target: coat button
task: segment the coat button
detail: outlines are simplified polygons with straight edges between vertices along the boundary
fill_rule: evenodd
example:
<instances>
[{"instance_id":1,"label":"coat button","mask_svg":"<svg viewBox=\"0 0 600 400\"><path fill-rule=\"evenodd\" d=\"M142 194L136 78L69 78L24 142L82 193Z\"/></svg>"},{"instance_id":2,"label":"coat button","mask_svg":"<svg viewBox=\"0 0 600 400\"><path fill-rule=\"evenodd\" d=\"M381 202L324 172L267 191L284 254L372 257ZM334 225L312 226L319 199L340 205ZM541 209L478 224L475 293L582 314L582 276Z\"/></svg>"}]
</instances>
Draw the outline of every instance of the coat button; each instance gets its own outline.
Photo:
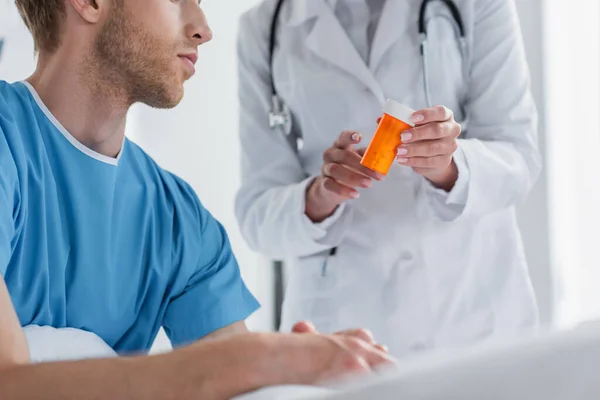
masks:
<instances>
[{"instance_id":1,"label":"coat button","mask_svg":"<svg viewBox=\"0 0 600 400\"><path fill-rule=\"evenodd\" d=\"M411 346L410 347L410 351L415 353L424 351L428 348L427 347L424 343L418 342L419 343L415 343Z\"/></svg>"},{"instance_id":2,"label":"coat button","mask_svg":"<svg viewBox=\"0 0 600 400\"><path fill-rule=\"evenodd\" d=\"M409 262L414 260L414 254L408 251L403 251L400 257L401 261L405 262Z\"/></svg>"}]
</instances>

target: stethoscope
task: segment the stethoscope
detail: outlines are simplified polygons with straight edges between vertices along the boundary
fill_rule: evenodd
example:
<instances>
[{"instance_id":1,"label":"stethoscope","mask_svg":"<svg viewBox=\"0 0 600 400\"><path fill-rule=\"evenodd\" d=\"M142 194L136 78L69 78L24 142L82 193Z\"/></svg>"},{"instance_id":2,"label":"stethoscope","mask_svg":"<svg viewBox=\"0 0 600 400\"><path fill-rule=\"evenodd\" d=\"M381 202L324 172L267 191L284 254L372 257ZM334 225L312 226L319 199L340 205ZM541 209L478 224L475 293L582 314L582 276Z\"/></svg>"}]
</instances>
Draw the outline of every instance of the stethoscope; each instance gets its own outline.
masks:
<instances>
[{"instance_id":1,"label":"stethoscope","mask_svg":"<svg viewBox=\"0 0 600 400\"><path fill-rule=\"evenodd\" d=\"M277 31L280 13L285 0L278 0L274 11L270 28L269 55L269 63L271 98L271 108L268 114L269 127L273 130L280 130L284 135L296 153L302 149L303 142L301 133L294 129L293 117L288 106L278 94L275 84L273 72L273 65L277 36ZM466 35L462 18L459 9L452 0L423 0L419 13L418 28L420 43L420 50L423 72L423 84L426 101L429 107L433 105L430 87L429 63L427 50L428 40L427 25L425 19L427 7L432 1L440 1L446 5L452 15L453 23L463 62L463 76L467 78L468 53ZM463 132L467 124L466 119L462 122ZM463 115L467 116L466 111L462 109Z\"/></svg>"}]
</instances>

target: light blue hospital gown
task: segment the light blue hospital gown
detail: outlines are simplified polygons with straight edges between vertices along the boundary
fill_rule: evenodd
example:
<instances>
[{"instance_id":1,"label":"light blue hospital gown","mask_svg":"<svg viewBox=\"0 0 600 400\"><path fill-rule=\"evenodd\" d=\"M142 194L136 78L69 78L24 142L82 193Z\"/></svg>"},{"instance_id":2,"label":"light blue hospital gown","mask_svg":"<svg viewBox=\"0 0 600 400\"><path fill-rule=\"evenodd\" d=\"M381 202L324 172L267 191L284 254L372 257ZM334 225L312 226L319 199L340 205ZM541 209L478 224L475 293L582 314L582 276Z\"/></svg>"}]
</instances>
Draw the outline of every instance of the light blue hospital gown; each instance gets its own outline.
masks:
<instances>
[{"instance_id":1,"label":"light blue hospital gown","mask_svg":"<svg viewBox=\"0 0 600 400\"><path fill-rule=\"evenodd\" d=\"M149 350L160 327L164 327L174 346L187 344L213 331L244 319L258 308L258 303L245 286L225 231L201 204L190 186L176 176L161 169L135 144L126 140L118 159L107 158L81 145L60 125L41 101L33 88L24 83L9 84L0 80L0 276L4 277L21 324L49 325L56 328L69 327L93 332L121 354Z\"/></svg>"}]
</instances>

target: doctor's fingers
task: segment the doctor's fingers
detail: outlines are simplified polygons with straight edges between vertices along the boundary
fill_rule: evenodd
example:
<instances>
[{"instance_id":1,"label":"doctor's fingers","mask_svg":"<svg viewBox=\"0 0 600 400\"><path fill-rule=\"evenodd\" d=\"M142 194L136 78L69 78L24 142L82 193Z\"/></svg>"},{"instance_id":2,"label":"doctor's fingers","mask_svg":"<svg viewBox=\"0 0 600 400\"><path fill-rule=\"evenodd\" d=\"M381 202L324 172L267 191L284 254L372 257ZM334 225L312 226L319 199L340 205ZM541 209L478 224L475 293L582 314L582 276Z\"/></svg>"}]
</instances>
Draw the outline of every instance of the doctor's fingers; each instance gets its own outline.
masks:
<instances>
[{"instance_id":1,"label":"doctor's fingers","mask_svg":"<svg viewBox=\"0 0 600 400\"><path fill-rule=\"evenodd\" d=\"M372 186L372 179L361 174L346 166L334 163L324 164L322 171L322 175L333 179L344 185L352 188L359 187L368 188Z\"/></svg>"},{"instance_id":2,"label":"doctor's fingers","mask_svg":"<svg viewBox=\"0 0 600 400\"><path fill-rule=\"evenodd\" d=\"M362 165L361 164L362 156L355 151L345 150L334 148L329 148L323 155L323 160L325 164L329 164L333 163L343 165L349 167L355 171L369 178L380 180L385 176Z\"/></svg>"},{"instance_id":3,"label":"doctor's fingers","mask_svg":"<svg viewBox=\"0 0 600 400\"><path fill-rule=\"evenodd\" d=\"M447 167L451 164L453 156L451 155L440 155L442 156L425 157L421 157L405 158L399 157L398 162L400 165L412 167L416 169L442 169Z\"/></svg>"},{"instance_id":4,"label":"doctor's fingers","mask_svg":"<svg viewBox=\"0 0 600 400\"><path fill-rule=\"evenodd\" d=\"M360 133L353 131L343 131L339 136L334 143L333 147L341 149L350 149L354 145L359 143L362 139Z\"/></svg>"},{"instance_id":5,"label":"doctor's fingers","mask_svg":"<svg viewBox=\"0 0 600 400\"><path fill-rule=\"evenodd\" d=\"M414 123L418 125L422 125L427 124L433 122L439 122L448 121L453 119L453 112L449 109L441 105L426 108L418 111L413 114L411 119Z\"/></svg>"},{"instance_id":6,"label":"doctor's fingers","mask_svg":"<svg viewBox=\"0 0 600 400\"><path fill-rule=\"evenodd\" d=\"M355 199L360 196L358 192L354 189L339 182L332 178L328 177L324 177L322 180L323 189L327 192L332 194L334 196L338 198L334 199L339 203L349 199Z\"/></svg>"},{"instance_id":7,"label":"doctor's fingers","mask_svg":"<svg viewBox=\"0 0 600 400\"><path fill-rule=\"evenodd\" d=\"M458 144L455 138L445 138L447 139L425 141L408 144L404 144L398 148L397 153L398 157L410 158L413 157L428 157L453 154L458 149Z\"/></svg>"},{"instance_id":8,"label":"doctor's fingers","mask_svg":"<svg viewBox=\"0 0 600 400\"><path fill-rule=\"evenodd\" d=\"M421 125L402 132L401 137L401 142L404 144L417 142L427 140L434 140L448 138L459 138L461 131L461 126L457 122L453 121L435 122L429 123L425 125Z\"/></svg>"}]
</instances>

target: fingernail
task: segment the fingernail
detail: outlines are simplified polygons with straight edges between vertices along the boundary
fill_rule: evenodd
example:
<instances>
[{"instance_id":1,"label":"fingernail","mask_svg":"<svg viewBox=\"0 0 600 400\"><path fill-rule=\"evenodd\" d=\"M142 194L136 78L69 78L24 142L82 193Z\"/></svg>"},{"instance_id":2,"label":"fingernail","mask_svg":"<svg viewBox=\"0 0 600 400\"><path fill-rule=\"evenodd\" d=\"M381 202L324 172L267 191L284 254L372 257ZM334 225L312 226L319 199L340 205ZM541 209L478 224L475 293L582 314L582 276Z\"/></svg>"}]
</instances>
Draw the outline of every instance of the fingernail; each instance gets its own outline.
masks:
<instances>
[{"instance_id":1,"label":"fingernail","mask_svg":"<svg viewBox=\"0 0 600 400\"><path fill-rule=\"evenodd\" d=\"M372 186L372 181L369 179L365 179L361 180L361 185L366 188L368 188Z\"/></svg>"},{"instance_id":2,"label":"fingernail","mask_svg":"<svg viewBox=\"0 0 600 400\"><path fill-rule=\"evenodd\" d=\"M350 193L350 197L355 198L353 199L357 199L361 196L360 195L358 192L354 191Z\"/></svg>"},{"instance_id":3,"label":"fingernail","mask_svg":"<svg viewBox=\"0 0 600 400\"><path fill-rule=\"evenodd\" d=\"M420 114L413 114L412 119L412 121L416 123L421 122L425 119L424 115Z\"/></svg>"},{"instance_id":4,"label":"fingernail","mask_svg":"<svg viewBox=\"0 0 600 400\"><path fill-rule=\"evenodd\" d=\"M358 133L354 133L351 138L352 138L353 141L359 141L360 139L360 135Z\"/></svg>"},{"instance_id":5,"label":"fingernail","mask_svg":"<svg viewBox=\"0 0 600 400\"><path fill-rule=\"evenodd\" d=\"M405 148L399 148L397 152L397 155L406 155L408 152L409 151Z\"/></svg>"},{"instance_id":6,"label":"fingernail","mask_svg":"<svg viewBox=\"0 0 600 400\"><path fill-rule=\"evenodd\" d=\"M408 132L405 132L401 134L401 140L403 143L407 142L411 140L413 136L412 133Z\"/></svg>"},{"instance_id":7,"label":"fingernail","mask_svg":"<svg viewBox=\"0 0 600 400\"><path fill-rule=\"evenodd\" d=\"M408 162L408 159L406 158L398 158L398 162L402 164L404 164Z\"/></svg>"}]
</instances>

